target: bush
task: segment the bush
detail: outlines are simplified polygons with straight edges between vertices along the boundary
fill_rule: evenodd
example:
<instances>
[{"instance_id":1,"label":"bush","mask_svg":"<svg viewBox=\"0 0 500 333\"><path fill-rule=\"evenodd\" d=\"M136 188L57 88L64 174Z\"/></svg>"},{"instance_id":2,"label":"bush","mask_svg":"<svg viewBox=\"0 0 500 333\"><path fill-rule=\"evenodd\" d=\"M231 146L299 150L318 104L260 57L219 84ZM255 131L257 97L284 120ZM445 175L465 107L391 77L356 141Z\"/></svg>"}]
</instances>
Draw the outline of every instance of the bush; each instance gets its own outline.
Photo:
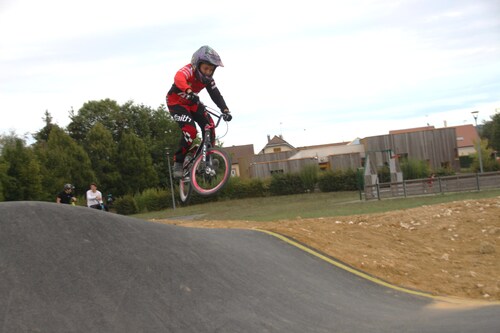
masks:
<instances>
[{"instance_id":1,"label":"bush","mask_svg":"<svg viewBox=\"0 0 500 333\"><path fill-rule=\"evenodd\" d=\"M166 208L171 206L171 195L169 191L151 188L145 190L140 194L133 196L136 202L139 210L139 212L158 211Z\"/></svg>"},{"instance_id":2,"label":"bush","mask_svg":"<svg viewBox=\"0 0 500 333\"><path fill-rule=\"evenodd\" d=\"M401 164L401 170L403 174L403 180L418 179L427 178L431 174L429 165L426 161L413 159L406 159Z\"/></svg>"},{"instance_id":3,"label":"bush","mask_svg":"<svg viewBox=\"0 0 500 333\"><path fill-rule=\"evenodd\" d=\"M380 183L390 183L391 181L390 168L387 166L381 166L383 167L379 167L377 171L379 182Z\"/></svg>"},{"instance_id":4,"label":"bush","mask_svg":"<svg viewBox=\"0 0 500 333\"><path fill-rule=\"evenodd\" d=\"M258 197L262 197L266 196L267 192L266 185L263 180L259 179L243 179L239 177L231 177L228 182L220 193L219 197L231 199L236 199Z\"/></svg>"},{"instance_id":5,"label":"bush","mask_svg":"<svg viewBox=\"0 0 500 333\"><path fill-rule=\"evenodd\" d=\"M131 195L126 195L124 196L116 199L114 203L114 209L115 207L117 213L120 214L125 215L129 215L138 213L139 211L137 204L133 196Z\"/></svg>"},{"instance_id":6,"label":"bush","mask_svg":"<svg viewBox=\"0 0 500 333\"><path fill-rule=\"evenodd\" d=\"M299 176L302 182L304 189L307 191L313 192L315 188L318 178L319 166L316 164L310 164L305 166L300 170Z\"/></svg>"},{"instance_id":7,"label":"bush","mask_svg":"<svg viewBox=\"0 0 500 333\"><path fill-rule=\"evenodd\" d=\"M269 190L271 195L281 195L298 194L306 192L301 179L298 174L275 174L271 177L271 181L269 186Z\"/></svg>"},{"instance_id":8,"label":"bush","mask_svg":"<svg viewBox=\"0 0 500 333\"><path fill-rule=\"evenodd\" d=\"M450 167L442 168L444 167L437 169L435 173L436 175L437 176L441 176L439 177L446 176L451 176L456 174L454 169L453 169Z\"/></svg>"},{"instance_id":9,"label":"bush","mask_svg":"<svg viewBox=\"0 0 500 333\"><path fill-rule=\"evenodd\" d=\"M318 182L319 187L322 192L349 191L359 190L358 189L359 176L355 170L350 169L345 171L327 171L320 175Z\"/></svg>"}]
</instances>

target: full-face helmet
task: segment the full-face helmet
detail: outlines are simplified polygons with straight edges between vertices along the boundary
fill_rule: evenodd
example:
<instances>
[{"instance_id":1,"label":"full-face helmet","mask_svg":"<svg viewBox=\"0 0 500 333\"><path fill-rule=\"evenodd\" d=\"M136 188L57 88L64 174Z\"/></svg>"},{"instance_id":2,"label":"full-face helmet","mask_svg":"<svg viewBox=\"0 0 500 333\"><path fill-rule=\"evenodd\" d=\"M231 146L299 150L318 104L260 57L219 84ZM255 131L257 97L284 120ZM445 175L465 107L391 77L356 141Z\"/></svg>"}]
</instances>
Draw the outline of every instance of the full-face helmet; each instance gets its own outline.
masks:
<instances>
[{"instance_id":1,"label":"full-face helmet","mask_svg":"<svg viewBox=\"0 0 500 333\"><path fill-rule=\"evenodd\" d=\"M64 190L70 190L74 189L74 186L71 184L68 183L64 185Z\"/></svg>"},{"instance_id":2,"label":"full-face helmet","mask_svg":"<svg viewBox=\"0 0 500 333\"><path fill-rule=\"evenodd\" d=\"M224 67L219 55L216 51L209 46L206 45L199 48L193 55L191 60L191 64L196 76L202 83L207 84L211 82L213 73L209 76L205 75L199 71L199 67L201 63L206 63L212 65L216 68L219 66Z\"/></svg>"}]
</instances>

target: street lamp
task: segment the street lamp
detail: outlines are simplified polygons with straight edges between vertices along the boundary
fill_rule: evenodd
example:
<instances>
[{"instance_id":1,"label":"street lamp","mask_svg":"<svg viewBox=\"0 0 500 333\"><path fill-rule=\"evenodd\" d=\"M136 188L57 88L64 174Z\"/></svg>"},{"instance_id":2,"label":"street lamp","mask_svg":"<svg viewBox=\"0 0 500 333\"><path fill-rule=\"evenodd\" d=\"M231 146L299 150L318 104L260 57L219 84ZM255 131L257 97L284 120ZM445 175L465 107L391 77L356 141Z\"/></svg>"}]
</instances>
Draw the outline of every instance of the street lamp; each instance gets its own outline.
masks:
<instances>
[{"instance_id":1,"label":"street lamp","mask_svg":"<svg viewBox=\"0 0 500 333\"><path fill-rule=\"evenodd\" d=\"M483 173L483 166L481 150L481 139L477 130L477 120L479 111L474 111L470 113L473 115L475 122L476 130L478 134L479 138L478 145L478 155L480 167L480 173Z\"/></svg>"},{"instance_id":2,"label":"street lamp","mask_svg":"<svg viewBox=\"0 0 500 333\"><path fill-rule=\"evenodd\" d=\"M169 152L169 148L165 148L167 157L167 162L169 174L169 178L171 187L171 192L173 209L175 210L176 208L174 191L173 186L173 182L171 170Z\"/></svg>"}]
</instances>

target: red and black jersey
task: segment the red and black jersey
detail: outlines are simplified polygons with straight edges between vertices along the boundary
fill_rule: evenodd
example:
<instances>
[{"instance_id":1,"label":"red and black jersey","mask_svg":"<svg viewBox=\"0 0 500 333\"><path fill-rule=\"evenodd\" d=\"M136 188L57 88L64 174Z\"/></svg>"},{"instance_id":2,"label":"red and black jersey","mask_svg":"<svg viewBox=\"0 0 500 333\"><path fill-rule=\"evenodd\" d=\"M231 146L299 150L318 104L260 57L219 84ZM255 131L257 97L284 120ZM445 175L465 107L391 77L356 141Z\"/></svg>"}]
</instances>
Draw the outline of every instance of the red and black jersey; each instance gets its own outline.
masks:
<instances>
[{"instance_id":1,"label":"red and black jersey","mask_svg":"<svg viewBox=\"0 0 500 333\"><path fill-rule=\"evenodd\" d=\"M191 89L195 93L199 93L202 89L207 88L207 91L213 101L221 110L228 109L223 97L217 87L213 78L207 86L197 79L194 72L191 64L188 64L180 69L176 74L174 78L174 83L167 94L167 106L178 105L182 105L195 111L196 105L193 109L193 103L190 101L185 99L187 89Z\"/></svg>"}]
</instances>

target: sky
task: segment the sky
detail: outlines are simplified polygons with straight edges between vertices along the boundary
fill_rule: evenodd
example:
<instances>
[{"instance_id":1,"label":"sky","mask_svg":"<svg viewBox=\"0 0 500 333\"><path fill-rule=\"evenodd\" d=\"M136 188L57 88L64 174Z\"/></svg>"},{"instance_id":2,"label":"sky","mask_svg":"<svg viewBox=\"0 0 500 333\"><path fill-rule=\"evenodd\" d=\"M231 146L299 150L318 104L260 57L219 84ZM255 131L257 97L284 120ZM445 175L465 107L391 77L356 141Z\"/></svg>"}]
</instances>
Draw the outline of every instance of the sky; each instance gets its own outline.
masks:
<instances>
[{"instance_id":1,"label":"sky","mask_svg":"<svg viewBox=\"0 0 500 333\"><path fill-rule=\"evenodd\" d=\"M44 111L50 112L54 122L63 127L70 123L69 110L79 110L85 102L109 98L122 104L128 101L156 108L165 104L165 95L172 84L176 71L189 62L193 53L202 45L210 45L219 53L225 66L216 70L214 78L233 115L233 121L217 129L225 146L253 144L256 154L266 145L268 136L280 135L294 147L350 141L356 138L387 134L391 130L433 125L437 128L475 123L471 111L479 111L478 123L490 120L492 115L500 111L500 0L396 0L222 1L88 0L84 1L44 0L0 0L0 133L31 134L43 128ZM205 91L199 95L208 106L215 106Z\"/></svg>"}]
</instances>

